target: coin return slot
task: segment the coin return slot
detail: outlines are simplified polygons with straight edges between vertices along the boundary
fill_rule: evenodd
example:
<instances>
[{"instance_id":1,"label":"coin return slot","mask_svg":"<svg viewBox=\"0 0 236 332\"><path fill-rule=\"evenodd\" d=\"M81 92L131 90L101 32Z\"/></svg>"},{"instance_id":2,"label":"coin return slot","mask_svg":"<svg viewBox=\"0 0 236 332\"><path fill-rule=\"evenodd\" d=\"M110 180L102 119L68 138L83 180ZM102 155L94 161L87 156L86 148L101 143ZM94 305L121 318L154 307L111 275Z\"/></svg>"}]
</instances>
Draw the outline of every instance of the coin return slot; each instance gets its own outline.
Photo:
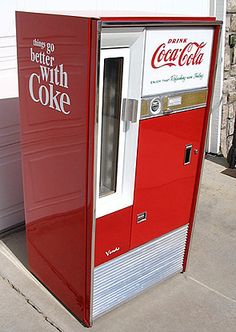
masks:
<instances>
[{"instance_id":1,"label":"coin return slot","mask_svg":"<svg viewBox=\"0 0 236 332\"><path fill-rule=\"evenodd\" d=\"M147 212L143 212L137 215L137 223L139 223L143 222L147 220Z\"/></svg>"}]
</instances>

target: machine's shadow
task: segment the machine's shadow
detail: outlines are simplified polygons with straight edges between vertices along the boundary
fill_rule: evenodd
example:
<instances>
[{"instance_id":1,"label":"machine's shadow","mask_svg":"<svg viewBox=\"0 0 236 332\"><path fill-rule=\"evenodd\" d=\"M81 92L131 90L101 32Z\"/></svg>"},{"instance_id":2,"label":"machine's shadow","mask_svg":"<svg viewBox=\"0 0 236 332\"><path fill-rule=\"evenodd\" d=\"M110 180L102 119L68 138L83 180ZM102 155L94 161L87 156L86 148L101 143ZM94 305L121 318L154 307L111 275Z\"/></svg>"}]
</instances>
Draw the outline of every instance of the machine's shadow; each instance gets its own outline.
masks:
<instances>
[{"instance_id":1,"label":"machine's shadow","mask_svg":"<svg viewBox=\"0 0 236 332\"><path fill-rule=\"evenodd\" d=\"M229 165L227 161L224 157L216 155L207 154L206 157L207 160L211 160L210 161L222 166L225 167L225 171L224 169L221 173L228 176L235 178L236 178L236 168L232 169L233 168L229 168Z\"/></svg>"},{"instance_id":2,"label":"machine's shadow","mask_svg":"<svg viewBox=\"0 0 236 332\"><path fill-rule=\"evenodd\" d=\"M27 251L26 244L26 233L25 228L24 226L20 226L15 230L11 232L8 232L0 237L0 241L2 241L8 248L24 266L28 269Z\"/></svg>"}]
</instances>

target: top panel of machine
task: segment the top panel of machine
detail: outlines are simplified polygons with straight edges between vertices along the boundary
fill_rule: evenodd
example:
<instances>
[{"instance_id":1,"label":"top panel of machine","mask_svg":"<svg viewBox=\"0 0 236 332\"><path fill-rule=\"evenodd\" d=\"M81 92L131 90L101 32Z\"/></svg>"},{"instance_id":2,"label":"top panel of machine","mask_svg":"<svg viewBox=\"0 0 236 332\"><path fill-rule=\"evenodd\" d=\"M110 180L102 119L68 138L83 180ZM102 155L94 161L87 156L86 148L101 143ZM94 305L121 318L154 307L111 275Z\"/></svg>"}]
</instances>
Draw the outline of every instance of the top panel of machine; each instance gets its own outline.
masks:
<instances>
[{"instance_id":1,"label":"top panel of machine","mask_svg":"<svg viewBox=\"0 0 236 332\"><path fill-rule=\"evenodd\" d=\"M34 11L34 13L43 14L55 15L70 16L80 17L93 18L100 20L103 22L135 22L148 21L146 22L153 21L176 21L199 22L214 22L216 17L203 17L199 16L193 17L180 16L173 14L173 15L162 13L155 13L147 11L116 11L100 10L78 11L59 11L55 10L51 11L40 11L41 12Z\"/></svg>"}]
</instances>

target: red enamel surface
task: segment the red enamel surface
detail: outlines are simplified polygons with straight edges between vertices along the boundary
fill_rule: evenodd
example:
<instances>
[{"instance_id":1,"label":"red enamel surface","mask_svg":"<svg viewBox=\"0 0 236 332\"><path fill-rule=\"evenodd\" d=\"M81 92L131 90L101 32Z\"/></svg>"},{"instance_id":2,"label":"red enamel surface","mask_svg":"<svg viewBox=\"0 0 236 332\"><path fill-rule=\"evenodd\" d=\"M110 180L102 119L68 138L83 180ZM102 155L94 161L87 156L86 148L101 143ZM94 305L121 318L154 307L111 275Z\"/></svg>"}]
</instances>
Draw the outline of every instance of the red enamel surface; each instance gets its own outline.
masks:
<instances>
[{"instance_id":1,"label":"red enamel surface","mask_svg":"<svg viewBox=\"0 0 236 332\"><path fill-rule=\"evenodd\" d=\"M91 188L93 184L93 144L96 71L91 71L91 61L95 62L96 46L96 26L93 20L75 17L38 14L17 13L17 27L21 129L22 139L22 158L24 182L24 191L28 253L30 270L85 324L89 325L91 265L91 239L93 196L93 192ZM39 63L30 61L30 50L34 38L55 44L55 51L51 54L55 57L54 65L63 64L68 76L68 87L66 91L71 99L70 114L66 115L47 106L34 102L29 95L29 78L32 73L40 74ZM35 52L40 48L34 48ZM60 88L54 85L54 89Z\"/></svg>"},{"instance_id":2,"label":"red enamel surface","mask_svg":"<svg viewBox=\"0 0 236 332\"><path fill-rule=\"evenodd\" d=\"M95 253L95 266L99 265L116 257L127 252L130 248L130 234L131 226L132 210L132 206L118 211L100 218L96 219L96 230Z\"/></svg>"},{"instance_id":3,"label":"red enamel surface","mask_svg":"<svg viewBox=\"0 0 236 332\"><path fill-rule=\"evenodd\" d=\"M198 161L198 155L192 152L190 164L184 165L185 148L187 144L192 144L194 149L199 149L202 135L202 131L205 109L200 109L144 120L140 122L135 192L132 223L131 248L136 247L188 223L189 221ZM137 223L137 214L147 212L147 220L141 223Z\"/></svg>"}]
</instances>

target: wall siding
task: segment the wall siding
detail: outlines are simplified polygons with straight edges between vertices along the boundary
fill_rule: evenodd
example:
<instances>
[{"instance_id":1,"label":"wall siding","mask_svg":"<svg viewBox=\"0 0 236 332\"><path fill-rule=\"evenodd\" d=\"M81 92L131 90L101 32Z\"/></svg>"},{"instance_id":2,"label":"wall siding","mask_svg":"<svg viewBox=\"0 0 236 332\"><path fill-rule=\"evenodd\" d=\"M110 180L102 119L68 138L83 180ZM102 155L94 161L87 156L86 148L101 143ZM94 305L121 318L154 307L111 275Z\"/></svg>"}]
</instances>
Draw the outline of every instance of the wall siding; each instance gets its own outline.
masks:
<instances>
[{"instance_id":1,"label":"wall siding","mask_svg":"<svg viewBox=\"0 0 236 332\"><path fill-rule=\"evenodd\" d=\"M236 47L230 48L229 43L229 35L236 32L236 0L227 0L226 18L225 47L224 75L223 90L223 107L222 112L221 135L221 152L226 158L232 144L234 129L235 116L236 112Z\"/></svg>"}]
</instances>

